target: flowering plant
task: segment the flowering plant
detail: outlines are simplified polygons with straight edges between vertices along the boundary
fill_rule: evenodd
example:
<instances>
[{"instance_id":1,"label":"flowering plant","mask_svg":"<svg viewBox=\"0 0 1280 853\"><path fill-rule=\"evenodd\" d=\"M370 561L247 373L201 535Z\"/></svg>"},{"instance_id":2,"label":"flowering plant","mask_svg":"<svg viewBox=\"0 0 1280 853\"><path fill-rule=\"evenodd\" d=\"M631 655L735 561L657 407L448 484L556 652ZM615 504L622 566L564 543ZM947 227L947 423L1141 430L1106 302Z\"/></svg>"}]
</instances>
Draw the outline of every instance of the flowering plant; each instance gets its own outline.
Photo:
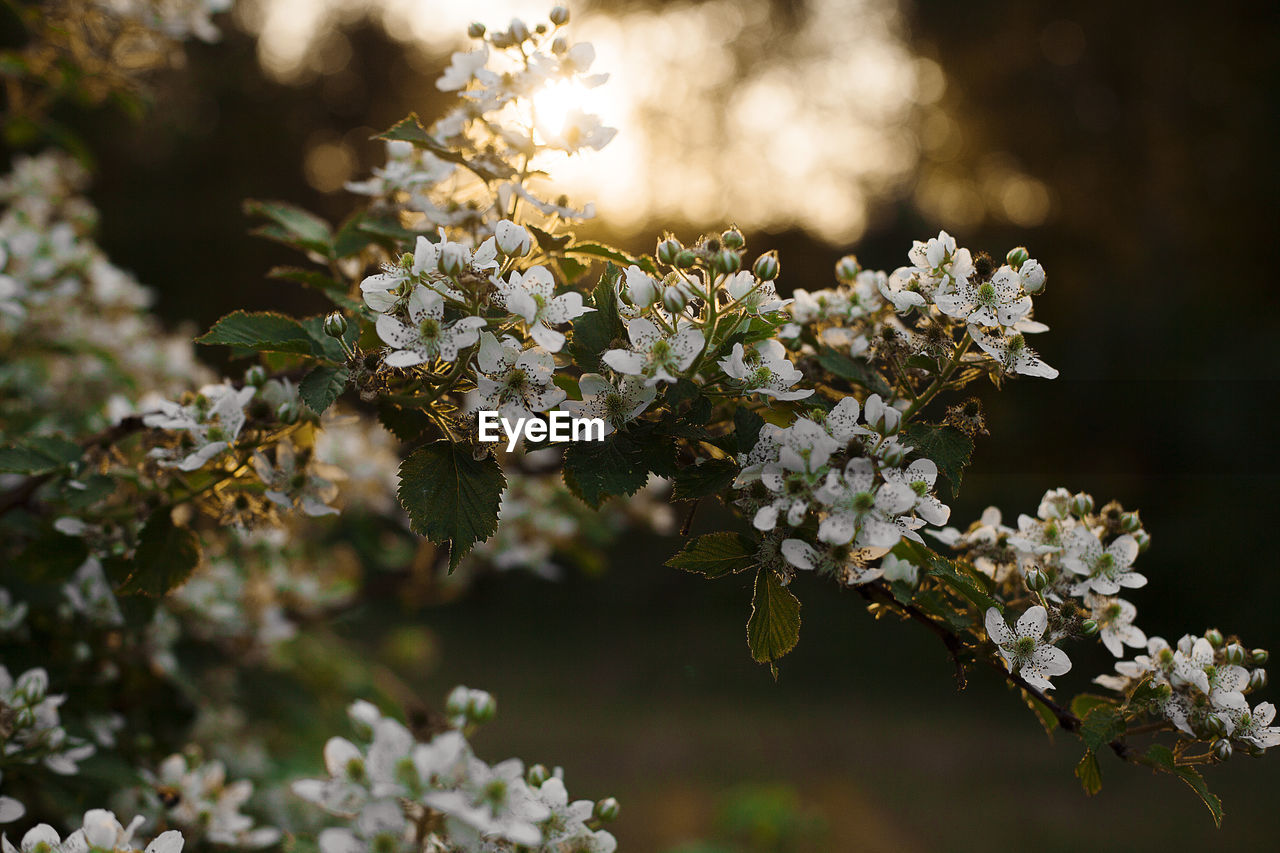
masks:
<instances>
[{"instance_id":1,"label":"flowering plant","mask_svg":"<svg viewBox=\"0 0 1280 853\"><path fill-rule=\"evenodd\" d=\"M811 572L857 593L875 616L911 620L941 638L962 687L973 670L991 666L1047 725L1077 735L1086 750L1075 772L1089 794L1100 789L1102 752L1182 778L1220 821L1221 807L1196 768L1280 744L1272 704L1251 699L1266 683L1267 654L1215 629L1169 642L1143 633L1127 595L1147 584L1140 559L1152 543L1137 512L1057 488L1011 527L994 507L964 530L948 525L952 498L985 425L979 402L960 393L974 381L1056 377L1029 342L1048 327L1034 318L1033 301L1046 287L1045 268L1021 246L999 256L970 252L945 232L915 243L892 271L841 258L830 286L779 293L781 262L775 251L751 252L737 228L684 241L665 233L648 256L577 238L573 226L595 212L556 193L549 177L558 160L607 145L615 131L581 110L552 127L536 107L543 86L599 87L592 47L567 36L568 12L557 6L544 24L470 29L476 47L456 54L438 83L458 104L429 126L412 114L385 132L386 164L348 189L368 200L336 226L286 202L249 202L260 235L299 250L308 265L273 269L272 277L311 287L333 304L323 317L236 310L195 340L250 361L241 377L217 379L145 313L150 293L108 260L92 240L95 212L80 194L86 175L63 154L21 158L0 185L0 335L6 408L0 424L0 525L6 571L0 595L0 639L13 668L0 667L1 819L65 813L91 793L144 816L126 827L101 808L61 833L44 823L25 832L20 850L136 849L133 833L148 821L159 831L146 853L174 853L187 841L262 849L311 832L323 850L612 850L616 801L569 801L560 770L479 760L466 736L496 708L489 694L458 687L440 713L408 727L364 700L349 707L357 741L334 737L323 748L326 777L293 782L291 792L319 809L303 818L277 807L266 824L241 812L255 789L203 750L239 731L226 668L193 647L281 666L280 643L366 594L342 545L356 523L432 542L428 566L448 573L520 567L553 576L557 551L635 524L670 528L671 508L720 500L744 523L688 540L667 565L711 578L750 576L749 653L773 672L800 637L796 574ZM559 411L601 419L602 439L559 446L529 437L507 449L481 440L481 411L540 421ZM160 37L208 34L210 3L154 16L109 4L95 10ZM1097 641L1120 662L1093 680L1104 692L1057 699L1053 680L1071 672L1071 645ZM195 708L184 726L149 726L150 709L131 700L147 689ZM78 777L83 762L110 753L119 759L76 794L48 785L45 774Z\"/></svg>"}]
</instances>

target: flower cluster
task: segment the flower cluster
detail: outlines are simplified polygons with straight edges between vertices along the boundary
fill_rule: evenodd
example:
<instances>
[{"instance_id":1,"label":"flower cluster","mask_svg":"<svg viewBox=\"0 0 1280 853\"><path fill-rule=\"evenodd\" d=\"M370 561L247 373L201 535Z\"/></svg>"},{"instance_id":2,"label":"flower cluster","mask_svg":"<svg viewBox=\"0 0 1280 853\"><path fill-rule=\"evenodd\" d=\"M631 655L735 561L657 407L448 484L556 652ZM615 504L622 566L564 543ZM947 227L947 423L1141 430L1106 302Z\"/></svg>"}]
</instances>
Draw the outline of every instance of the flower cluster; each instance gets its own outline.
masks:
<instances>
[{"instance_id":1,"label":"flower cluster","mask_svg":"<svg viewBox=\"0 0 1280 853\"><path fill-rule=\"evenodd\" d=\"M119 853L181 853L184 845L183 835L178 830L168 830L159 834L143 848L134 840L134 834L146 820L141 816L135 817L127 827L122 825L114 813L104 809L93 809L84 814L80 827L63 839L54 827L44 823L36 825L25 833L17 847L5 837L0 842L5 853L47 853L75 853L91 849Z\"/></svg>"},{"instance_id":2,"label":"flower cluster","mask_svg":"<svg viewBox=\"0 0 1280 853\"><path fill-rule=\"evenodd\" d=\"M78 764L95 753L95 745L69 735L61 724L59 708L66 699L66 695L49 695L49 674L43 669L29 669L14 679L5 666L0 665L0 711L4 724L0 732L0 746L6 763L40 763L49 770L60 775L74 775L79 771Z\"/></svg>"},{"instance_id":3,"label":"flower cluster","mask_svg":"<svg viewBox=\"0 0 1280 853\"><path fill-rule=\"evenodd\" d=\"M617 841L598 824L617 815L616 801L570 801L560 769L550 772L540 764L527 769L519 758L489 765L473 753L465 733L466 727L492 719L497 707L490 694L460 686L450 693L445 707L451 723L425 741L366 701L356 701L348 711L359 742L333 736L323 748L327 777L294 782L294 793L333 815L351 821L349 826L326 829L318 836L321 853L368 849L406 852L423 849L470 851L534 850L549 853L566 850L613 853Z\"/></svg>"}]
</instances>

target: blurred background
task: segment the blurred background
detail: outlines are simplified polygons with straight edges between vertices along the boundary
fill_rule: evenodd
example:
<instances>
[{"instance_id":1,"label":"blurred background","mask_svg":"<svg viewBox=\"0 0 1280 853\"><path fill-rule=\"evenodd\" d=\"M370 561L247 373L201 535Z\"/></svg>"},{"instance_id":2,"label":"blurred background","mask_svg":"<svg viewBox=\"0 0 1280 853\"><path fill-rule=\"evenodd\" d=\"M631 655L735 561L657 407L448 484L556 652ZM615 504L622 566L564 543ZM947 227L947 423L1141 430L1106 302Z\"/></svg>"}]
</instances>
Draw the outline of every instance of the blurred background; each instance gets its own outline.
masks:
<instances>
[{"instance_id":1,"label":"blurred background","mask_svg":"<svg viewBox=\"0 0 1280 853\"><path fill-rule=\"evenodd\" d=\"M982 389L991 436L981 441L952 516L962 528L988 504L1032 514L1044 489L1060 485L1140 509L1154 545L1141 561L1152 585L1131 595L1147 632L1171 638L1215 625L1253 645L1280 644L1280 577L1268 538L1275 527L1278 314L1271 240L1277 227L1280 18L1275 4L838 0L573 3L572 33L597 45L597 68L613 76L588 104L621 130L615 143L558 174L576 201L596 200L599 219L582 230L639 252L668 227L686 240L736 221L753 251L780 249L783 289L827 287L835 259L851 251L873 269L900 266L911 241L947 228L964 246L999 253L1024 243L1050 272L1036 315L1053 329L1036 342L1061 379ZM1228 810L1222 830L1179 782L1104 759L1104 791L1088 800L1071 774L1077 746L1048 743L1036 720L992 678L979 674L958 694L943 649L906 625L874 625L856 596L800 579L805 621L799 648L783 662L779 684L750 660L743 638L750 579L705 582L662 567L675 541L623 541L607 573L553 585L528 576L489 578L451 606L425 609L399 600L348 615L326 629L367 649L375 670L434 700L458 680L494 692L501 715L477 740L483 755L563 762L572 792L623 801L616 833L624 849L693 851L1015 849L1210 849L1277 836L1280 762L1240 758L1208 775ZM368 139L412 110L430 120L446 103L433 84L473 18L502 27L513 15L542 20L550 2L389 0L245 0L222 23L223 43L187 46L187 68L156 77L152 107L138 123L111 109L65 115L100 158L94 192L108 255L157 290L165 321L203 328L234 307L321 310L306 292L263 278L271 265L295 261L286 250L245 236L244 197L288 199L337 220L358 202L341 187L381 162L382 146ZM1068 691L1111 663L1079 650ZM317 743L330 731L338 703L311 721ZM700 528L726 522L705 512Z\"/></svg>"}]
</instances>

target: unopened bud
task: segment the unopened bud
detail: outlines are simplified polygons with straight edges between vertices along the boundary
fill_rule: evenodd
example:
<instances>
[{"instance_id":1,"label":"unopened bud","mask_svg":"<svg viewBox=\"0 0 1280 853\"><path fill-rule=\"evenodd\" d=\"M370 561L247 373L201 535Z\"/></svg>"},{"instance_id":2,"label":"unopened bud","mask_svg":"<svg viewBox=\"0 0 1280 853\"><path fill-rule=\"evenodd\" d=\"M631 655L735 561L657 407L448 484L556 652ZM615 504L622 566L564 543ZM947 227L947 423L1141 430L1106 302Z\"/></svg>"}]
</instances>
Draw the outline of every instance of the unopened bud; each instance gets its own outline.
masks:
<instances>
[{"instance_id":1,"label":"unopened bud","mask_svg":"<svg viewBox=\"0 0 1280 853\"><path fill-rule=\"evenodd\" d=\"M509 30L510 35L514 41L518 43L527 40L530 36L530 32L526 24L520 18L513 18L510 25Z\"/></svg>"},{"instance_id":2,"label":"unopened bud","mask_svg":"<svg viewBox=\"0 0 1280 853\"><path fill-rule=\"evenodd\" d=\"M346 332L348 327L347 320L341 312L335 311L326 316L323 323L323 330L327 336L335 338L342 338Z\"/></svg>"},{"instance_id":3,"label":"unopened bud","mask_svg":"<svg viewBox=\"0 0 1280 853\"><path fill-rule=\"evenodd\" d=\"M1017 247L1008 252L1006 258L1006 262L1016 271L1020 270L1022 265L1029 259L1029 251L1024 247Z\"/></svg>"},{"instance_id":4,"label":"unopened bud","mask_svg":"<svg viewBox=\"0 0 1280 853\"><path fill-rule=\"evenodd\" d=\"M687 303L687 299L682 288L672 285L664 288L662 296L663 306L672 313L679 313L684 310Z\"/></svg>"},{"instance_id":5,"label":"unopened bud","mask_svg":"<svg viewBox=\"0 0 1280 853\"><path fill-rule=\"evenodd\" d=\"M467 716L475 722L484 723L493 719L496 714L496 701L488 692L477 690L471 690L467 708Z\"/></svg>"},{"instance_id":6,"label":"unopened bud","mask_svg":"<svg viewBox=\"0 0 1280 853\"><path fill-rule=\"evenodd\" d=\"M13 688L14 693L25 698L28 703L34 705L43 701L47 693L48 685L48 676L46 671L42 669L31 669L22 674L17 680Z\"/></svg>"},{"instance_id":7,"label":"unopened bud","mask_svg":"<svg viewBox=\"0 0 1280 853\"><path fill-rule=\"evenodd\" d=\"M549 19L555 26L562 26L568 23L570 19L570 13L568 9L562 6L554 6L549 15Z\"/></svg>"},{"instance_id":8,"label":"unopened bud","mask_svg":"<svg viewBox=\"0 0 1280 853\"><path fill-rule=\"evenodd\" d=\"M1266 649L1256 648L1251 651L1250 655L1253 663L1259 665L1265 665L1269 659L1269 653Z\"/></svg>"},{"instance_id":9,"label":"unopened bud","mask_svg":"<svg viewBox=\"0 0 1280 853\"><path fill-rule=\"evenodd\" d=\"M683 250L682 244L676 239L671 236L660 241L657 246L655 254L658 260L665 265L671 265L676 263L677 257Z\"/></svg>"},{"instance_id":10,"label":"unopened bud","mask_svg":"<svg viewBox=\"0 0 1280 853\"><path fill-rule=\"evenodd\" d=\"M620 813L620 805L615 798L610 797L597 802L594 809L594 816L600 820L606 822L610 822L616 820Z\"/></svg>"},{"instance_id":11,"label":"unopened bud","mask_svg":"<svg viewBox=\"0 0 1280 853\"><path fill-rule=\"evenodd\" d=\"M552 776L546 766L541 764L534 764L528 768L526 775L526 779L529 785L536 788L540 786Z\"/></svg>"},{"instance_id":12,"label":"unopened bud","mask_svg":"<svg viewBox=\"0 0 1280 853\"><path fill-rule=\"evenodd\" d=\"M771 281L777 278L780 272L780 266L776 252L770 251L758 257L754 265L753 270L754 275L762 281Z\"/></svg>"},{"instance_id":13,"label":"unopened bud","mask_svg":"<svg viewBox=\"0 0 1280 853\"><path fill-rule=\"evenodd\" d=\"M498 49L505 49L512 46L513 41L509 33L499 31L494 33L490 36L490 40L493 46Z\"/></svg>"},{"instance_id":14,"label":"unopened bud","mask_svg":"<svg viewBox=\"0 0 1280 853\"><path fill-rule=\"evenodd\" d=\"M1081 517L1090 514L1094 508L1094 501L1091 495L1081 492L1073 496L1071 500L1071 511L1074 516Z\"/></svg>"},{"instance_id":15,"label":"unopened bud","mask_svg":"<svg viewBox=\"0 0 1280 853\"><path fill-rule=\"evenodd\" d=\"M741 232L735 228L731 228L721 233L721 243L727 248L735 250L741 250L745 245L745 239Z\"/></svg>"},{"instance_id":16,"label":"unopened bud","mask_svg":"<svg viewBox=\"0 0 1280 853\"><path fill-rule=\"evenodd\" d=\"M1226 646L1225 653L1225 659L1227 663L1234 665L1241 665L1245 662L1247 653L1243 646L1238 643L1231 643Z\"/></svg>"},{"instance_id":17,"label":"unopened bud","mask_svg":"<svg viewBox=\"0 0 1280 853\"><path fill-rule=\"evenodd\" d=\"M1214 648L1218 648L1222 646L1224 642L1224 638L1221 632L1217 629L1210 629L1205 632L1204 637Z\"/></svg>"},{"instance_id":18,"label":"unopened bud","mask_svg":"<svg viewBox=\"0 0 1280 853\"><path fill-rule=\"evenodd\" d=\"M441 245L438 267L441 272L452 277L459 275L466 265L466 249L460 243L446 242Z\"/></svg>"},{"instance_id":19,"label":"unopened bud","mask_svg":"<svg viewBox=\"0 0 1280 853\"><path fill-rule=\"evenodd\" d=\"M468 36L474 39L484 38L486 30L485 24L478 22L472 22L468 28Z\"/></svg>"},{"instance_id":20,"label":"unopened bud","mask_svg":"<svg viewBox=\"0 0 1280 853\"><path fill-rule=\"evenodd\" d=\"M551 49L553 55L562 56L568 52L569 48L569 44L568 40L558 35L552 42Z\"/></svg>"},{"instance_id":21,"label":"unopened bud","mask_svg":"<svg viewBox=\"0 0 1280 853\"><path fill-rule=\"evenodd\" d=\"M447 697L445 706L446 712L450 717L458 717L466 715L470 693L469 689L464 686L459 685L452 690Z\"/></svg>"},{"instance_id":22,"label":"unopened bud","mask_svg":"<svg viewBox=\"0 0 1280 853\"><path fill-rule=\"evenodd\" d=\"M902 464L905 459L907 448L894 444L883 450L881 454L882 460L891 467L896 467Z\"/></svg>"},{"instance_id":23,"label":"unopened bud","mask_svg":"<svg viewBox=\"0 0 1280 853\"><path fill-rule=\"evenodd\" d=\"M1123 532L1130 533L1134 533L1142 526L1139 514L1136 512L1128 512L1123 515L1121 519L1120 528Z\"/></svg>"},{"instance_id":24,"label":"unopened bud","mask_svg":"<svg viewBox=\"0 0 1280 853\"><path fill-rule=\"evenodd\" d=\"M683 269L691 267L696 263L697 257L695 253L686 249L679 252L675 259L675 266Z\"/></svg>"},{"instance_id":25,"label":"unopened bud","mask_svg":"<svg viewBox=\"0 0 1280 853\"><path fill-rule=\"evenodd\" d=\"M1225 761L1231 757L1233 751L1231 743L1227 738L1221 738L1213 743L1213 751L1216 758L1220 761Z\"/></svg>"},{"instance_id":26,"label":"unopened bud","mask_svg":"<svg viewBox=\"0 0 1280 853\"><path fill-rule=\"evenodd\" d=\"M1268 683L1268 678L1267 671L1262 668L1257 668L1251 672L1249 680L1249 685L1252 690L1259 690L1265 688Z\"/></svg>"},{"instance_id":27,"label":"unopened bud","mask_svg":"<svg viewBox=\"0 0 1280 853\"><path fill-rule=\"evenodd\" d=\"M717 269L722 272L727 274L735 272L740 269L741 263L741 257L737 252L730 249L724 249L714 255L714 263Z\"/></svg>"},{"instance_id":28,"label":"unopened bud","mask_svg":"<svg viewBox=\"0 0 1280 853\"><path fill-rule=\"evenodd\" d=\"M852 283L860 272L861 268L856 256L852 255L846 255L837 261L835 267L835 276L838 281L842 283Z\"/></svg>"},{"instance_id":29,"label":"unopened bud","mask_svg":"<svg viewBox=\"0 0 1280 853\"><path fill-rule=\"evenodd\" d=\"M1081 631L1084 636L1092 636L1098 632L1099 626L1095 620L1091 619L1082 620L1080 627Z\"/></svg>"},{"instance_id":30,"label":"unopened bud","mask_svg":"<svg viewBox=\"0 0 1280 853\"><path fill-rule=\"evenodd\" d=\"M245 372L244 379L246 385L257 388L265 384L267 377L265 369L259 365L250 366Z\"/></svg>"},{"instance_id":31,"label":"unopened bud","mask_svg":"<svg viewBox=\"0 0 1280 853\"><path fill-rule=\"evenodd\" d=\"M276 416L280 422L287 425L291 425L297 422L301 413L297 400L287 400L279 405L276 411Z\"/></svg>"},{"instance_id":32,"label":"unopened bud","mask_svg":"<svg viewBox=\"0 0 1280 853\"><path fill-rule=\"evenodd\" d=\"M526 228L508 220L502 220L495 226L495 238L498 248L509 257L520 257L526 255L532 248L532 238Z\"/></svg>"},{"instance_id":33,"label":"unopened bud","mask_svg":"<svg viewBox=\"0 0 1280 853\"><path fill-rule=\"evenodd\" d=\"M1026 573L1025 582L1028 589L1034 592L1038 592L1044 589L1048 583L1048 576L1043 570L1037 567L1032 567Z\"/></svg>"},{"instance_id":34,"label":"unopened bud","mask_svg":"<svg viewBox=\"0 0 1280 853\"><path fill-rule=\"evenodd\" d=\"M1210 714L1204 718L1204 725L1205 729L1215 736L1222 737L1227 734L1226 724L1218 714Z\"/></svg>"},{"instance_id":35,"label":"unopened bud","mask_svg":"<svg viewBox=\"0 0 1280 853\"><path fill-rule=\"evenodd\" d=\"M1132 534L1139 547L1139 552L1144 552L1150 547L1151 539L1150 535L1144 530L1137 530Z\"/></svg>"}]
</instances>

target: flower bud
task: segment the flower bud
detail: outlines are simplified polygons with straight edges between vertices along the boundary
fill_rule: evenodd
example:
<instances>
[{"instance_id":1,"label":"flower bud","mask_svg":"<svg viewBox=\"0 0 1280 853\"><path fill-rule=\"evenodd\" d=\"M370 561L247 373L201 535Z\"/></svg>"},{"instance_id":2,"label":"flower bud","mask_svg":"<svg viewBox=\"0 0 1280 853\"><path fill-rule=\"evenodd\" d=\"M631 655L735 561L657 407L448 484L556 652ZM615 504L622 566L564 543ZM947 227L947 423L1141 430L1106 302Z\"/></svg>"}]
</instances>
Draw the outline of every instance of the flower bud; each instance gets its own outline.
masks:
<instances>
[{"instance_id":1,"label":"flower bud","mask_svg":"<svg viewBox=\"0 0 1280 853\"><path fill-rule=\"evenodd\" d=\"M1232 746L1229 740L1225 738L1221 738L1213 743L1213 751L1216 758L1220 761L1225 761L1231 757L1232 753Z\"/></svg>"},{"instance_id":2,"label":"flower bud","mask_svg":"<svg viewBox=\"0 0 1280 853\"><path fill-rule=\"evenodd\" d=\"M509 257L522 257L532 250L532 239L527 229L508 220L502 220L495 226L495 240L501 252Z\"/></svg>"},{"instance_id":3,"label":"flower bud","mask_svg":"<svg viewBox=\"0 0 1280 853\"><path fill-rule=\"evenodd\" d=\"M676 255L675 262L676 266L683 269L691 267L696 263L697 257L694 252L686 249L681 251Z\"/></svg>"},{"instance_id":4,"label":"flower bud","mask_svg":"<svg viewBox=\"0 0 1280 853\"><path fill-rule=\"evenodd\" d=\"M491 35L490 40L493 46L498 49L505 49L512 46L513 42L510 33L499 31Z\"/></svg>"},{"instance_id":5,"label":"flower bud","mask_svg":"<svg viewBox=\"0 0 1280 853\"><path fill-rule=\"evenodd\" d=\"M1150 547L1151 539L1150 535L1144 530L1137 530L1132 534L1139 547L1139 552L1144 552Z\"/></svg>"},{"instance_id":6,"label":"flower bud","mask_svg":"<svg viewBox=\"0 0 1280 853\"><path fill-rule=\"evenodd\" d=\"M855 280L861 269L860 265L855 255L846 255L837 261L835 267L835 276L837 280L842 283L851 283Z\"/></svg>"},{"instance_id":7,"label":"flower bud","mask_svg":"<svg viewBox=\"0 0 1280 853\"><path fill-rule=\"evenodd\" d=\"M276 415L279 421L284 424L289 425L293 424L297 422L301 413L297 400L287 400L279 405L276 411Z\"/></svg>"},{"instance_id":8,"label":"flower bud","mask_svg":"<svg viewBox=\"0 0 1280 853\"><path fill-rule=\"evenodd\" d=\"M1259 648L1251 650L1250 655L1253 663L1257 665L1265 665L1269 659L1269 653L1266 649Z\"/></svg>"},{"instance_id":9,"label":"flower bud","mask_svg":"<svg viewBox=\"0 0 1280 853\"><path fill-rule=\"evenodd\" d=\"M1243 665L1246 659L1246 651L1243 646L1238 643L1231 643L1226 646L1225 653L1225 659L1228 664L1237 665Z\"/></svg>"},{"instance_id":10,"label":"flower bud","mask_svg":"<svg viewBox=\"0 0 1280 853\"><path fill-rule=\"evenodd\" d=\"M508 30L512 39L518 43L525 41L530 37L530 32L526 24L520 18L513 18L511 22Z\"/></svg>"},{"instance_id":11,"label":"flower bud","mask_svg":"<svg viewBox=\"0 0 1280 853\"><path fill-rule=\"evenodd\" d=\"M472 690L467 705L467 716L476 723L484 723L493 719L496 714L496 701L489 693L479 690Z\"/></svg>"},{"instance_id":12,"label":"flower bud","mask_svg":"<svg viewBox=\"0 0 1280 853\"><path fill-rule=\"evenodd\" d=\"M259 365L253 365L246 370L244 376L245 384L252 387L259 388L266 382L267 378L265 369Z\"/></svg>"},{"instance_id":13,"label":"flower bud","mask_svg":"<svg viewBox=\"0 0 1280 853\"><path fill-rule=\"evenodd\" d=\"M458 276L464 269L468 260L466 248L459 243L451 242L444 242L441 246L438 267L441 273L453 277Z\"/></svg>"},{"instance_id":14,"label":"flower bud","mask_svg":"<svg viewBox=\"0 0 1280 853\"><path fill-rule=\"evenodd\" d=\"M484 24L479 22L472 22L468 28L468 36L474 39L484 38L483 37L486 31L486 28Z\"/></svg>"},{"instance_id":15,"label":"flower bud","mask_svg":"<svg viewBox=\"0 0 1280 853\"><path fill-rule=\"evenodd\" d=\"M534 764L528 768L526 775L526 780L531 787L539 787L552 776L547 767L541 764Z\"/></svg>"},{"instance_id":16,"label":"flower bud","mask_svg":"<svg viewBox=\"0 0 1280 853\"><path fill-rule=\"evenodd\" d=\"M1142 527L1139 514L1136 512L1127 512L1121 518L1120 529L1124 532L1129 533L1133 533Z\"/></svg>"},{"instance_id":17,"label":"flower bud","mask_svg":"<svg viewBox=\"0 0 1280 853\"><path fill-rule=\"evenodd\" d=\"M1254 690L1259 690L1265 688L1268 683L1268 676L1266 670L1262 668L1257 668L1251 672L1249 680L1249 687Z\"/></svg>"},{"instance_id":18,"label":"flower bud","mask_svg":"<svg viewBox=\"0 0 1280 853\"><path fill-rule=\"evenodd\" d=\"M780 272L780 265L775 251L770 251L758 257L753 267L753 274L762 281L771 281L777 278Z\"/></svg>"},{"instance_id":19,"label":"flower bud","mask_svg":"<svg viewBox=\"0 0 1280 853\"><path fill-rule=\"evenodd\" d=\"M346 332L348 327L346 319L341 312L335 311L326 316L323 323L323 329L326 335L333 338L342 338Z\"/></svg>"},{"instance_id":20,"label":"flower bud","mask_svg":"<svg viewBox=\"0 0 1280 853\"><path fill-rule=\"evenodd\" d=\"M552 42L551 49L553 55L562 56L568 52L569 48L569 44L568 40L561 36L557 36Z\"/></svg>"},{"instance_id":21,"label":"flower bud","mask_svg":"<svg viewBox=\"0 0 1280 853\"><path fill-rule=\"evenodd\" d=\"M1221 738L1227 734L1226 724L1218 714L1209 714L1204 719L1204 728L1213 735Z\"/></svg>"},{"instance_id":22,"label":"flower bud","mask_svg":"<svg viewBox=\"0 0 1280 853\"><path fill-rule=\"evenodd\" d=\"M1073 496L1071 500L1071 511L1074 516L1081 517L1090 514L1094 508L1094 501L1091 495L1081 492Z\"/></svg>"},{"instance_id":23,"label":"flower bud","mask_svg":"<svg viewBox=\"0 0 1280 853\"><path fill-rule=\"evenodd\" d=\"M1204 637L1214 648L1218 648L1222 646L1224 642L1224 638L1221 632L1217 629L1210 629L1205 632Z\"/></svg>"},{"instance_id":24,"label":"flower bud","mask_svg":"<svg viewBox=\"0 0 1280 853\"><path fill-rule=\"evenodd\" d=\"M570 13L568 9L562 6L554 6L550 12L549 19L555 26L562 26L567 24L570 19Z\"/></svg>"},{"instance_id":25,"label":"flower bud","mask_svg":"<svg viewBox=\"0 0 1280 853\"><path fill-rule=\"evenodd\" d=\"M662 296L663 306L672 313L679 313L684 310L687 303L687 299L682 288L673 285L664 288Z\"/></svg>"},{"instance_id":26,"label":"flower bud","mask_svg":"<svg viewBox=\"0 0 1280 853\"><path fill-rule=\"evenodd\" d=\"M883 450L881 454L882 460L891 467L896 467L902 464L904 460L908 449L900 445L894 444Z\"/></svg>"},{"instance_id":27,"label":"flower bud","mask_svg":"<svg viewBox=\"0 0 1280 853\"><path fill-rule=\"evenodd\" d=\"M31 669L22 674L17 680L12 691L17 695L24 697L27 702L33 705L42 702L47 694L48 684L48 675L44 669Z\"/></svg>"},{"instance_id":28,"label":"flower bud","mask_svg":"<svg viewBox=\"0 0 1280 853\"><path fill-rule=\"evenodd\" d=\"M1044 589L1048 583L1048 577L1046 573L1038 567L1032 567L1026 572L1025 583L1028 589L1034 592L1038 592Z\"/></svg>"},{"instance_id":29,"label":"flower bud","mask_svg":"<svg viewBox=\"0 0 1280 853\"><path fill-rule=\"evenodd\" d=\"M1008 252L1006 258L1006 262L1016 271L1020 270L1021 266L1029 259L1029 251L1024 247L1017 247Z\"/></svg>"},{"instance_id":30,"label":"flower bud","mask_svg":"<svg viewBox=\"0 0 1280 853\"><path fill-rule=\"evenodd\" d=\"M448 695L445 706L446 712L450 717L466 716L470 692L465 686L459 685L452 690Z\"/></svg>"},{"instance_id":31,"label":"flower bud","mask_svg":"<svg viewBox=\"0 0 1280 853\"><path fill-rule=\"evenodd\" d=\"M682 252L683 248L682 244L676 239L672 237L667 237L658 243L655 254L658 260L665 265L671 265L676 263L677 256Z\"/></svg>"},{"instance_id":32,"label":"flower bud","mask_svg":"<svg viewBox=\"0 0 1280 853\"><path fill-rule=\"evenodd\" d=\"M610 822L617 819L620 813L620 805L615 798L610 797L597 802L594 809L594 816L598 819L605 822Z\"/></svg>"},{"instance_id":33,"label":"flower bud","mask_svg":"<svg viewBox=\"0 0 1280 853\"><path fill-rule=\"evenodd\" d=\"M741 267L741 257L737 252L730 249L724 249L714 255L713 262L716 268L720 271L727 274L735 272Z\"/></svg>"},{"instance_id":34,"label":"flower bud","mask_svg":"<svg viewBox=\"0 0 1280 853\"><path fill-rule=\"evenodd\" d=\"M1092 636L1098 632L1099 626L1095 620L1091 619L1086 619L1081 622L1080 629L1084 636Z\"/></svg>"},{"instance_id":35,"label":"flower bud","mask_svg":"<svg viewBox=\"0 0 1280 853\"><path fill-rule=\"evenodd\" d=\"M721 242L727 248L735 250L741 250L745 245L745 239L741 232L735 228L731 228L721 233Z\"/></svg>"}]
</instances>

